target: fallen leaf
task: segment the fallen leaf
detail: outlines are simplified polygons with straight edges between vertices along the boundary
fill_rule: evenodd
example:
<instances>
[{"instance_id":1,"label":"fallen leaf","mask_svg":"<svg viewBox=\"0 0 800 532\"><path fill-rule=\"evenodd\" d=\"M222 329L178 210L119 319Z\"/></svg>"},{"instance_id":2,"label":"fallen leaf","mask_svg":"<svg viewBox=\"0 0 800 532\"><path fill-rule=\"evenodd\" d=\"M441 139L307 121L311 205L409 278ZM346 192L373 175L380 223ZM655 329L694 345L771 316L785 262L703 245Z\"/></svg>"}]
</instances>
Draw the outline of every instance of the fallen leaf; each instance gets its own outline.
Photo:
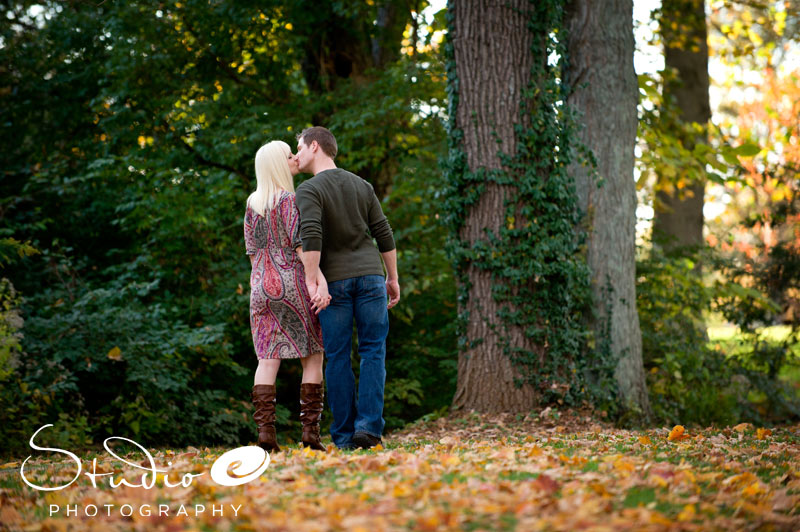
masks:
<instances>
[{"instance_id":1,"label":"fallen leaf","mask_svg":"<svg viewBox=\"0 0 800 532\"><path fill-rule=\"evenodd\" d=\"M679 441L688 438L688 434L685 434L685 428L680 425L675 425L668 435L668 441Z\"/></svg>"},{"instance_id":2,"label":"fallen leaf","mask_svg":"<svg viewBox=\"0 0 800 532\"><path fill-rule=\"evenodd\" d=\"M688 504L684 506L682 511L678 514L677 519L680 521L689 521L693 520L696 514L696 510L694 504Z\"/></svg>"},{"instance_id":3,"label":"fallen leaf","mask_svg":"<svg viewBox=\"0 0 800 532\"><path fill-rule=\"evenodd\" d=\"M541 474L534 480L533 484L539 489L549 494L555 493L559 488L559 484L549 476L545 474Z\"/></svg>"}]
</instances>

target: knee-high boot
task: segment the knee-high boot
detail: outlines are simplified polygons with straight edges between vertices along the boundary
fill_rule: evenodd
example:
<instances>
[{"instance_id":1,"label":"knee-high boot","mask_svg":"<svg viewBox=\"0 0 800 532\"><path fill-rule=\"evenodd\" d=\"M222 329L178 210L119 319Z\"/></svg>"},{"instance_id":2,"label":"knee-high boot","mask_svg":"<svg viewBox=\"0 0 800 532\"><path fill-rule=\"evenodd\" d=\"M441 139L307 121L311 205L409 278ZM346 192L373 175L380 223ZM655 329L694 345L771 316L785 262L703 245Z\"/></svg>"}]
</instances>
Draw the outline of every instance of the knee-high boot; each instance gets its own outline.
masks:
<instances>
[{"instance_id":1,"label":"knee-high boot","mask_svg":"<svg viewBox=\"0 0 800 532\"><path fill-rule=\"evenodd\" d=\"M255 409L253 417L258 427L258 445L265 450L271 452L280 452L276 437L275 421L276 409L276 385L254 385L252 392L252 399Z\"/></svg>"},{"instance_id":2,"label":"knee-high boot","mask_svg":"<svg viewBox=\"0 0 800 532\"><path fill-rule=\"evenodd\" d=\"M300 402L301 410L300 417L302 425L302 445L317 450L324 451L327 449L320 443L320 420L323 408L323 384L305 383L301 384Z\"/></svg>"}]
</instances>

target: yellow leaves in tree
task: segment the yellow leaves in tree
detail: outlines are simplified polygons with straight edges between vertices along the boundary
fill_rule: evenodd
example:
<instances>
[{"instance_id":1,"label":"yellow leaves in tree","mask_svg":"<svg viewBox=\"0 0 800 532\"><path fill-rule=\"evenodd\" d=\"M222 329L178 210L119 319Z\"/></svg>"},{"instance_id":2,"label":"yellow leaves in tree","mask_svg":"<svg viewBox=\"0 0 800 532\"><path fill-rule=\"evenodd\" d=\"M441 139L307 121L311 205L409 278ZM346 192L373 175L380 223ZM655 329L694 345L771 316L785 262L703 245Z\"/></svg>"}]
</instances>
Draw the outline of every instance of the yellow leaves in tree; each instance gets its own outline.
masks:
<instances>
[{"instance_id":1,"label":"yellow leaves in tree","mask_svg":"<svg viewBox=\"0 0 800 532\"><path fill-rule=\"evenodd\" d=\"M122 360L122 355L121 350L118 346L114 346L109 352L108 351L107 358L111 360L118 361Z\"/></svg>"},{"instance_id":2,"label":"yellow leaves in tree","mask_svg":"<svg viewBox=\"0 0 800 532\"><path fill-rule=\"evenodd\" d=\"M685 433L685 428L680 425L675 425L668 435L668 441L681 441L685 439L689 438L689 435Z\"/></svg>"}]
</instances>

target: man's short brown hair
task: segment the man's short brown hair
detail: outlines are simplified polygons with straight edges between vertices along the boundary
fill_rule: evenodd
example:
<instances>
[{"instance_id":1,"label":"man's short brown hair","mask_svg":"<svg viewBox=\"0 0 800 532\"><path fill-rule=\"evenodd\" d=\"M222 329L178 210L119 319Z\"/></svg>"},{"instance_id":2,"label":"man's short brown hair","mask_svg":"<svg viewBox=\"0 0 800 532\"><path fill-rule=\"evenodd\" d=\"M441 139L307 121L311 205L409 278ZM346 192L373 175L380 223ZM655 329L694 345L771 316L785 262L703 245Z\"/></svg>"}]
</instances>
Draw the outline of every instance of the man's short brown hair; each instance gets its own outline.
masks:
<instances>
[{"instance_id":1,"label":"man's short brown hair","mask_svg":"<svg viewBox=\"0 0 800 532\"><path fill-rule=\"evenodd\" d=\"M333 159L338 152L338 148L336 140L333 134L326 128L319 126L315 126L306 129L296 136L298 141L302 140L306 146L310 146L313 141L316 141L325 154Z\"/></svg>"}]
</instances>

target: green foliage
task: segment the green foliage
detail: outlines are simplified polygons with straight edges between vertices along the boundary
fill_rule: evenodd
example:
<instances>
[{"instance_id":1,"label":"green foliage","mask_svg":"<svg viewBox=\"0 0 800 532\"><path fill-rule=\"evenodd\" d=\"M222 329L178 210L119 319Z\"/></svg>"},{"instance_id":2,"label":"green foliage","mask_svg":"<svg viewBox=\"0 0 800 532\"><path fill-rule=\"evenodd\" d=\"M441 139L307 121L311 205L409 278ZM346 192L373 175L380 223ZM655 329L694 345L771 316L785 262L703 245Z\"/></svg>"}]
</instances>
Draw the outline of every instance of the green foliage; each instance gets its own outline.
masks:
<instances>
[{"instance_id":1,"label":"green foliage","mask_svg":"<svg viewBox=\"0 0 800 532\"><path fill-rule=\"evenodd\" d=\"M657 419L668 424L690 424L731 423L737 419L736 399L738 390L732 379L734 375L723 354L707 348L703 312L710 308L712 294L694 270L696 264L689 258L667 258L654 249L649 257L637 263L637 304L642 332L644 366L647 372L651 402Z\"/></svg>"},{"instance_id":2,"label":"green foliage","mask_svg":"<svg viewBox=\"0 0 800 532\"><path fill-rule=\"evenodd\" d=\"M748 377L758 389L758 407L754 413L760 417L791 418L800 417L800 397L796 383L786 382L780 378L784 370L797 367L800 363L795 347L800 343L800 303L797 298L800 287L800 250L795 239L800 209L800 202L795 194L787 201L778 202L769 206L767 213L745 222L745 226L767 221L776 235L784 235L771 245L756 239L756 253L749 254L732 251L718 260L717 267L733 282L748 286L750 291L759 294L761 298L747 298L739 291L731 293L718 301L718 309L726 319L737 326L739 331L739 344L731 355L748 373ZM780 340L773 339L762 332L763 327L783 322L789 332Z\"/></svg>"},{"instance_id":3,"label":"green foliage","mask_svg":"<svg viewBox=\"0 0 800 532\"><path fill-rule=\"evenodd\" d=\"M0 382L9 377L13 371L21 347L20 341L22 334L18 331L22 328L23 322L19 309L19 297L10 281L5 278L0 278Z\"/></svg>"},{"instance_id":4,"label":"green foliage","mask_svg":"<svg viewBox=\"0 0 800 532\"><path fill-rule=\"evenodd\" d=\"M245 199L255 185L251 159L260 145L274 138L294 144L294 134L311 123L330 126L340 145L339 166L355 171L374 185L397 235L403 298L392 318L387 365L390 386L398 377L386 408L396 425L449 402L454 379L452 314L452 277L443 254L444 239L435 222L437 159L444 150L442 115L445 76L436 51L400 56L400 39L412 16L407 5L394 1L382 26L376 25L379 6L285 2L138 2L79 4L17 2L0 21L1 86L14 89L0 93L6 114L0 128L4 177L0 184L0 261L15 260L13 271L2 270L24 298L17 304L26 323L17 333L19 357L0 389L0 421L6 429L8 447L23 446L37 426L66 414L76 422L74 441L95 440L109 434L134 436L144 443L227 443L253 441L255 434L248 403L255 363L249 326L247 280L250 266L243 252L242 218ZM297 429L300 364L284 363L279 378L279 425Z\"/></svg>"},{"instance_id":5,"label":"green foliage","mask_svg":"<svg viewBox=\"0 0 800 532\"><path fill-rule=\"evenodd\" d=\"M790 243L770 251L757 244L755 252L746 257L724 256L700 250L694 254L663 257L656 249L638 263L637 297L651 397L657 416L667 422L723 423L743 419L762 422L797 416L797 393L778 377L792 362L788 354L795 339L791 334L782 343L765 340L759 328L774 323L779 313L789 313L793 279L797 279ZM729 126L717 119L708 124L685 123L674 96L679 81L674 71L638 76L643 99L640 108L639 136L642 150L636 164L642 175L636 186L651 195L654 209L662 208L655 192L664 191L681 196L684 190L699 181L710 181L709 193L718 195L722 185L739 195L727 211L759 211L764 200L747 201L749 189L762 177L765 182L794 182L780 178L793 166L779 157L774 168L766 161L754 164L746 159L770 149L770 139L746 130L740 121L741 134L727 135ZM671 2L654 13L661 23L660 38L664 46L688 51L692 32L705 27L716 34L713 54L724 61L766 68L782 60L781 45L795 36L786 30L797 25L797 9L776 10L775 5L738 5L734 2L724 2L709 13L711 24L693 12L685 2ZM705 333L705 321L713 311L739 328L739 345L717 344L710 348ZM708 226L729 248L743 228L730 226L714 231L717 220ZM794 229L777 222L753 219L752 223L769 223L769 234L796 236ZM735 99L722 102L717 117L740 112ZM727 80L713 79L718 88L741 86L743 82L733 75ZM760 236L753 230L739 241L749 248ZM757 132L784 131L763 121L757 124ZM774 105L763 104L766 114L776 119L781 116ZM700 260L706 278L701 278L696 262ZM688 109L698 102L684 102ZM764 176L753 175L755 167ZM779 135L781 144L789 138ZM765 95L774 92L762 87Z\"/></svg>"},{"instance_id":6,"label":"green foliage","mask_svg":"<svg viewBox=\"0 0 800 532\"><path fill-rule=\"evenodd\" d=\"M528 381L536 387L545 402L558 399L572 401L585 397L584 368L598 367L582 355L586 344L584 317L589 301L589 274L581 249L582 242L575 232L580 220L573 182L566 171L575 150L572 119L563 106L568 89L560 80L565 58L565 41L562 37L563 1L531 3L530 32L537 36L532 53L539 57L559 57L555 64L535 60L531 75L531 85L524 90L520 114L529 117L515 127L516 141L515 156L499 153L503 170L469 169L463 145L463 131L449 122L449 155L446 161L445 221L451 236L446 248L457 273L459 284L458 298L461 303L460 334L462 338L467 316L464 310L469 288L468 267L489 271L492 276L492 295L502 306L498 316L502 324L501 338L507 338L510 328L519 328L534 345L542 347L546 354L532 352L505 342L504 351ZM506 195L503 217L506 222L496 231L487 228L485 238L471 243L460 238L460 231L469 212L476 205L489 183L514 191ZM460 103L452 42L446 46L449 102L449 115L453 118ZM475 347L461 342L460 349Z\"/></svg>"},{"instance_id":7,"label":"green foliage","mask_svg":"<svg viewBox=\"0 0 800 532\"><path fill-rule=\"evenodd\" d=\"M685 189L700 181L722 184L731 183L743 183L743 170L739 157L749 157L759 152L759 146L750 142L733 147L721 131L712 124L706 125L685 122L680 119L680 110L675 99L664 94L666 84L675 83L675 73L666 71L656 76L645 74L638 75L640 92L644 101L639 110L638 139L643 149L635 162L642 176L637 181L637 189L648 188L655 208L662 208L654 192L661 191L682 194Z\"/></svg>"},{"instance_id":8,"label":"green foliage","mask_svg":"<svg viewBox=\"0 0 800 532\"><path fill-rule=\"evenodd\" d=\"M27 242L21 242L13 238L2 238L0 241L0 266L11 264L25 257L37 254L39 251Z\"/></svg>"},{"instance_id":9,"label":"green foliage","mask_svg":"<svg viewBox=\"0 0 800 532\"><path fill-rule=\"evenodd\" d=\"M731 281L714 280L709 283L696 273L696 261L702 259L703 265L720 261L708 252L692 257L664 256L655 247L647 257L637 262L637 304L642 332L644 361L652 405L657 418L665 424L728 424L744 420L762 423L771 418L779 419L797 412L797 405L792 403L792 393L770 370L775 363L776 350L763 343L749 341L739 354L722 351L721 345L710 346L705 331L705 317L710 310L721 312L734 323L741 324L753 313L768 312L776 306L759 291Z\"/></svg>"}]
</instances>

